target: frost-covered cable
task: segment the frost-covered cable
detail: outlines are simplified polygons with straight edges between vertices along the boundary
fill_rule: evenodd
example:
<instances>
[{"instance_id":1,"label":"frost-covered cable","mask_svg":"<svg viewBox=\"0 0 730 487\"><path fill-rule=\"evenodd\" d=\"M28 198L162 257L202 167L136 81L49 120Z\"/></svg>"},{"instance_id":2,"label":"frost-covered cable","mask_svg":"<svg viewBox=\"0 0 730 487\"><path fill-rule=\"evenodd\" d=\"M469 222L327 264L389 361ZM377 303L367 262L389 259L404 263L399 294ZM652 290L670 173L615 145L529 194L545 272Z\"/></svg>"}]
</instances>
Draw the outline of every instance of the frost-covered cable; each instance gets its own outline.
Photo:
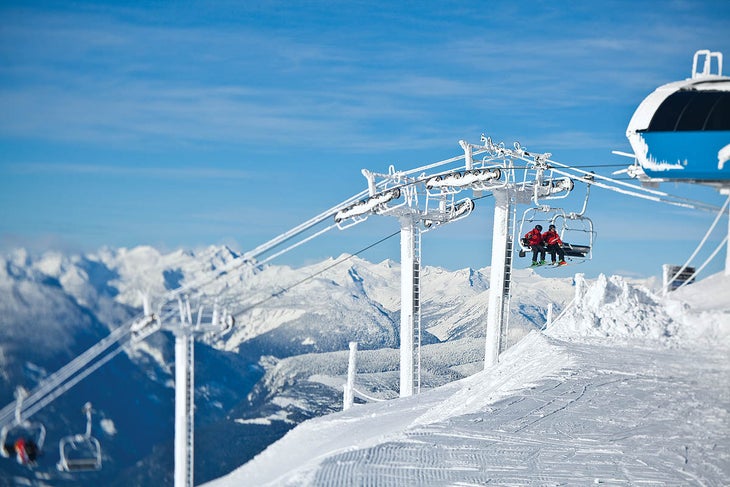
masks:
<instances>
[{"instance_id":1,"label":"frost-covered cable","mask_svg":"<svg viewBox=\"0 0 730 487\"><path fill-rule=\"evenodd\" d=\"M285 288L260 300L231 314L242 314L286 292L297 286L314 278L332 268L337 266L374 247L399 234L401 230L399 230L391 234L346 257L333 263L317 272L304 278Z\"/></svg>"},{"instance_id":2,"label":"frost-covered cable","mask_svg":"<svg viewBox=\"0 0 730 487\"><path fill-rule=\"evenodd\" d=\"M307 277L293 284L292 285L266 297L249 306L233 312L230 314L238 314L243 313L264 303L275 297L280 295L301 284L316 277L332 268L337 266L378 245L400 233L400 230L395 232L342 259L337 261ZM282 253L292 249L284 249L284 251L269 257L258 263L260 265L267 263ZM224 306L236 302L232 300L221 304ZM333 225L319 232L330 230L337 225ZM310 240L316 236L318 235L311 235ZM303 242L294 245L301 245Z\"/></svg>"},{"instance_id":3,"label":"frost-covered cable","mask_svg":"<svg viewBox=\"0 0 730 487\"><path fill-rule=\"evenodd\" d=\"M719 207L698 201L676 196L665 192L642 187L627 183L602 175L576 169L570 167L555 161L548 161L587 176L591 176L592 180L584 182L590 184L619 193L652 201L659 202L681 207L693 209L699 209L716 212ZM570 177L576 177L572 173L558 169L552 168L555 173ZM595 180L597 179L604 180L618 186L622 186L629 189L624 189L605 183Z\"/></svg>"},{"instance_id":4,"label":"frost-covered cable","mask_svg":"<svg viewBox=\"0 0 730 487\"><path fill-rule=\"evenodd\" d=\"M629 187L635 190L657 195L668 196L668 193L654 189L642 187L616 180L610 177L576 168L553 160L548 160L549 164L557 165L563 168L571 170L582 174L585 176L597 177L609 181L615 181L620 185ZM572 177L573 175L569 173L564 173L552 167L557 172Z\"/></svg>"},{"instance_id":5,"label":"frost-covered cable","mask_svg":"<svg viewBox=\"0 0 730 487\"><path fill-rule=\"evenodd\" d=\"M425 171L431 169L460 160L465 158L464 154L427 165L412 169L411 170L403 171L403 174L407 175ZM479 155L488 151L485 149L473 151L473 155Z\"/></svg>"},{"instance_id":6,"label":"frost-covered cable","mask_svg":"<svg viewBox=\"0 0 730 487\"><path fill-rule=\"evenodd\" d=\"M574 166L570 166L553 160L548 160L547 162L582 174L593 178L597 178L614 183L620 186L624 186L638 192L637 195L642 192L659 196L672 198L678 201L683 201L695 207L716 211L718 207L697 201L673 195L662 191L627 183L620 180L592 172L581 170ZM553 167L552 169L556 172L571 177L575 176L570 173L558 170ZM607 186L600 186L606 189L613 189ZM592 182L587 184L593 184Z\"/></svg>"},{"instance_id":7,"label":"frost-covered cable","mask_svg":"<svg viewBox=\"0 0 730 487\"><path fill-rule=\"evenodd\" d=\"M662 291L666 293L674 277L680 275L689 265L699 252L706 242L708 238L717 225L720 219L724 214L725 211L730 203L730 195L728 197L709 228L701 241L682 267L678 270ZM692 277L697 273L696 271ZM690 281L688 280L684 282Z\"/></svg>"},{"instance_id":8,"label":"frost-covered cable","mask_svg":"<svg viewBox=\"0 0 730 487\"><path fill-rule=\"evenodd\" d=\"M30 416L27 411L31 410L36 403L40 402L81 370L110 347L121 340L130 332L131 325L131 324L121 326L113 330L109 335L77 357L62 368L42 381L23 401L23 409L24 417ZM14 414L15 403L11 403L5 407L0 412L0 425L5 425L10 423Z\"/></svg>"},{"instance_id":9,"label":"frost-covered cable","mask_svg":"<svg viewBox=\"0 0 730 487\"><path fill-rule=\"evenodd\" d=\"M368 191L364 190L341 203L317 215L309 220L274 238L243 254L250 258L254 258L263 253L298 235L335 215L338 211L352 203L368 195Z\"/></svg>"},{"instance_id":10,"label":"frost-covered cable","mask_svg":"<svg viewBox=\"0 0 730 487\"><path fill-rule=\"evenodd\" d=\"M214 282L223 275L237 269L266 252L275 248L285 242L310 229L331 217L344 207L366 196L369 192L365 190L332 207L289 230L279 235L234 259L218 270L215 275L202 278L184 285L176 289L170 291L163 296L163 301L174 300L183 293L190 292L210 284Z\"/></svg>"},{"instance_id":11,"label":"frost-covered cable","mask_svg":"<svg viewBox=\"0 0 730 487\"><path fill-rule=\"evenodd\" d=\"M24 409L25 412L24 417L29 417L66 392L79 382L105 364L121 352L124 348L120 347L111 352L92 365L86 368L79 374L64 383L62 387L53 388L52 393L46 395L32 406Z\"/></svg>"},{"instance_id":12,"label":"frost-covered cable","mask_svg":"<svg viewBox=\"0 0 730 487\"><path fill-rule=\"evenodd\" d=\"M313 239L337 227L336 223L329 226L309 236L304 239L297 242L283 249L278 252L273 254L257 264L262 265L267 263L276 258Z\"/></svg>"}]
</instances>

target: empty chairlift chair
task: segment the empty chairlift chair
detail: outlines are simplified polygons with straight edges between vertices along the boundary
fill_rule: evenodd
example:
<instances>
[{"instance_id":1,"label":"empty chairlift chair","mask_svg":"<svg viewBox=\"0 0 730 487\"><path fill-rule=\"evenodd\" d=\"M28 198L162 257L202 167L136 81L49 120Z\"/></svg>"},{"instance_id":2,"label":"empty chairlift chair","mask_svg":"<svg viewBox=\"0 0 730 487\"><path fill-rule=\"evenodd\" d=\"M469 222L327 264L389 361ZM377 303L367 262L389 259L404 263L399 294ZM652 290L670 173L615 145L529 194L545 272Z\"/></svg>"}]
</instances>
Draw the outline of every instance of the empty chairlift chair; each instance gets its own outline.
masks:
<instances>
[{"instance_id":1,"label":"empty chairlift chair","mask_svg":"<svg viewBox=\"0 0 730 487\"><path fill-rule=\"evenodd\" d=\"M57 466L60 471L73 472L100 470L102 466L101 449L99 441L91 435L91 403L86 403L83 410L86 416L87 420L86 430L84 434L78 434L65 437L60 440L59 445L60 460Z\"/></svg>"}]
</instances>

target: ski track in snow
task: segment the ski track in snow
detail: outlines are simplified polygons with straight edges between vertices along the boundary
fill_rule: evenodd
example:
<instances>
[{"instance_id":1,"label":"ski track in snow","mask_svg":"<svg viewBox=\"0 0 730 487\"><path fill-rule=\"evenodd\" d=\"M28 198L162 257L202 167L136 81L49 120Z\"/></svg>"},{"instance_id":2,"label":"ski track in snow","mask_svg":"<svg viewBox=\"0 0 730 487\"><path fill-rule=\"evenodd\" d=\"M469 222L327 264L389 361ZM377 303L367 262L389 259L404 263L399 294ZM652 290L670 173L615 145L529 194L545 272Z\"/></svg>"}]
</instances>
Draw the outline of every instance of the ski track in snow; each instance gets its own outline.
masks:
<instances>
[{"instance_id":1,"label":"ski track in snow","mask_svg":"<svg viewBox=\"0 0 730 487\"><path fill-rule=\"evenodd\" d=\"M730 478L730 440L727 435L730 394L710 384L728 384L728 367L715 371L717 381L704 381L701 389L693 378L701 372L690 355L677 363L678 355L631 350L621 354L596 346L583 346L579 356L584 371L573 376L569 369L562 380L548 379L536 387L494 403L482 412L456 417L443 422L416 427L406 432L406 438L331 456L320 465L313 477L313 483L321 486L435 484L482 485L486 483L517 485L559 485L565 483L584 484L600 482L616 485L664 485L668 483L710 485L713 478ZM650 362L656 369L647 373L637 374L627 371ZM657 406L657 398L667 399L661 406ZM594 363L597 355L601 357L600 365ZM706 438L707 431L716 433Z\"/></svg>"},{"instance_id":2,"label":"ski track in snow","mask_svg":"<svg viewBox=\"0 0 730 487\"><path fill-rule=\"evenodd\" d=\"M405 485L550 485L604 483L610 485L717 485L717 479L730 479L730 392L717 384L730 384L730 371L725 354L719 353L705 359L714 365L708 370L706 361L698 362L692 353L570 344L570 366L532 386L510 394L474 412L421 424L424 414L403 431L396 429L387 438L371 437L372 447L364 437L369 427L381 433L384 429L377 422L392 420L380 405L362 407L357 418L348 418L349 413L341 413L332 424L318 425L316 419L299 427L299 434L313 437L306 442L311 449L298 454L303 463L274 478L259 478L256 471L266 466L266 452L223 485L236 485L236 480L274 485L310 485L327 486L360 485L396 486ZM408 411L413 417L423 406L430 412L443 406L427 392L426 405L416 397ZM504 382L492 381L490 391L471 389L471 395L503 391ZM538 354L528 361L530 367L539 367L538 358L546 355ZM509 361L498 366L509 370L520 364ZM474 377L459 381L467 392ZM275 455L279 452L276 444L270 448ZM443 391L434 391L434 396L442 397ZM522 377L530 375L523 371L516 374ZM545 345L532 343L537 348Z\"/></svg>"}]
</instances>

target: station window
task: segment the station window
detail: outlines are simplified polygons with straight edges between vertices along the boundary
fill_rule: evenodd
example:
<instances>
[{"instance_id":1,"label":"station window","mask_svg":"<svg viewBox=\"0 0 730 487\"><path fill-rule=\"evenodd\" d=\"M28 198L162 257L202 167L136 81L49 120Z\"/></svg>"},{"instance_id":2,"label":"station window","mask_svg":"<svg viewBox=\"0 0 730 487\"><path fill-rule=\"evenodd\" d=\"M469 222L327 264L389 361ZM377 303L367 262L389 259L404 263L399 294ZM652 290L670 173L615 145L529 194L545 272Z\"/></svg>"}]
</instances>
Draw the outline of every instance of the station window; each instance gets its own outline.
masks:
<instances>
[{"instance_id":1,"label":"station window","mask_svg":"<svg viewBox=\"0 0 730 487\"><path fill-rule=\"evenodd\" d=\"M730 93L724 92L713 108L707 119L704 130L715 130L726 131L730 130Z\"/></svg>"},{"instance_id":2,"label":"station window","mask_svg":"<svg viewBox=\"0 0 730 487\"><path fill-rule=\"evenodd\" d=\"M696 93L691 91L678 91L669 96L657 109L652 119L648 129L650 131L674 131L678 120L684 110Z\"/></svg>"},{"instance_id":3,"label":"station window","mask_svg":"<svg viewBox=\"0 0 730 487\"><path fill-rule=\"evenodd\" d=\"M653 116L648 129L650 131L677 131L730 130L730 93L719 91L695 91L687 90L677 92L671 95L662 103Z\"/></svg>"}]
</instances>

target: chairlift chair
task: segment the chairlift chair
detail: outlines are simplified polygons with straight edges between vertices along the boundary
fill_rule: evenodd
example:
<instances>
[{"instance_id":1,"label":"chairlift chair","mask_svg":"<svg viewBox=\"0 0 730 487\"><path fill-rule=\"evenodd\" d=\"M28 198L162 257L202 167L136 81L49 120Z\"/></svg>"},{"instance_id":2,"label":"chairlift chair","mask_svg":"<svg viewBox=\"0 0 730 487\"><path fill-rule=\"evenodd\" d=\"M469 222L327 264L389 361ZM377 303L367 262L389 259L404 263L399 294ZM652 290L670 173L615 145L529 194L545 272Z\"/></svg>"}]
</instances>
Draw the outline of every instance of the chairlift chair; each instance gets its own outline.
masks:
<instances>
[{"instance_id":1,"label":"chairlift chair","mask_svg":"<svg viewBox=\"0 0 730 487\"><path fill-rule=\"evenodd\" d=\"M83 410L86 416L87 420L86 430L84 434L80 434L72 435L62 438L59 443L59 449L60 459L57 465L58 470L68 472L95 471L101 469L102 465L101 449L99 441L91 435L91 403L86 403Z\"/></svg>"},{"instance_id":2,"label":"chairlift chair","mask_svg":"<svg viewBox=\"0 0 730 487\"><path fill-rule=\"evenodd\" d=\"M35 465L35 458L41 454L45 439L46 433L45 427L42 423L23 420L21 416L23 399L27 396L27 392L23 387L18 387L15 393L16 401L15 418L13 422L2 427L0 431L0 453L3 457L8 458L13 454L17 454L18 462L30 466ZM24 442L27 455L21 456L16 450L16 446L20 440Z\"/></svg>"},{"instance_id":3,"label":"chairlift chair","mask_svg":"<svg viewBox=\"0 0 730 487\"><path fill-rule=\"evenodd\" d=\"M522 217L519 228L519 238L517 239L520 247L519 256L523 257L532 250L525 239L524 235L539 224L542 228L543 233L548 230L549 225L554 223L557 218L565 215L563 208L555 208L547 206L542 206L538 207L532 207L525 210Z\"/></svg>"},{"instance_id":4,"label":"chairlift chair","mask_svg":"<svg viewBox=\"0 0 730 487\"><path fill-rule=\"evenodd\" d=\"M566 257L570 257L574 259L591 260L592 256L592 250L596 232L594 230L592 219L579 214L571 213L557 216L554 223L558 229L563 243L562 247Z\"/></svg>"},{"instance_id":5,"label":"chairlift chair","mask_svg":"<svg viewBox=\"0 0 730 487\"><path fill-rule=\"evenodd\" d=\"M36 457L40 455L45 440L46 432L44 425L38 422L22 421L22 422L4 426L0 432L0 454L4 457L8 458L17 453L16 446L19 440L24 441L29 454L27 460L19 461L20 464L34 465ZM32 453L28 446L31 441L35 448Z\"/></svg>"},{"instance_id":6,"label":"chairlift chair","mask_svg":"<svg viewBox=\"0 0 730 487\"><path fill-rule=\"evenodd\" d=\"M574 213L566 213L563 209L545 206L528 208L523 214L520 226L518 242L520 247L518 256L523 257L532 250L523 236L536 225L542 225L544 234L551 224L555 225L563 243L562 248L566 258L573 260L590 260L592 256L593 241L595 237L592 220L580 214Z\"/></svg>"}]
</instances>

